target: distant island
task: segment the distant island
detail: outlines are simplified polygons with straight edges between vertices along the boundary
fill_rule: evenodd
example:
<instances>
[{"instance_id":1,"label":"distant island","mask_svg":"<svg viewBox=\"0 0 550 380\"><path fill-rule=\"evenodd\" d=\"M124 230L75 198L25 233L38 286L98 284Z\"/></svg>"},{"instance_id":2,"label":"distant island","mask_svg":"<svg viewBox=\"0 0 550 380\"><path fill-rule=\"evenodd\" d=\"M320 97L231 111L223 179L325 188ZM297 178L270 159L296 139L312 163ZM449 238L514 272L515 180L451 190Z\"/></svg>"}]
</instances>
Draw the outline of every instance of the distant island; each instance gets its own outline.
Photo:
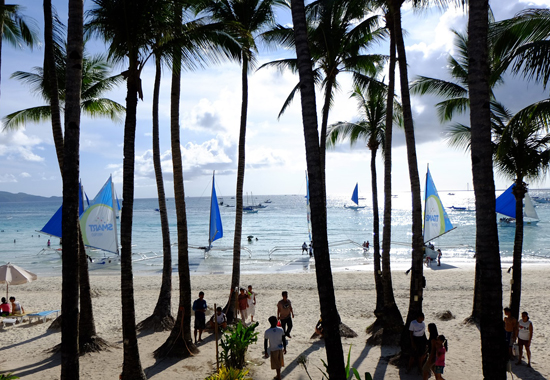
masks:
<instances>
[{"instance_id":1,"label":"distant island","mask_svg":"<svg viewBox=\"0 0 550 380\"><path fill-rule=\"evenodd\" d=\"M58 200L62 203L62 197L57 196L47 197L37 196L24 193L16 193L18 194L2 191L0 191L0 202L38 202L45 201Z\"/></svg>"}]
</instances>

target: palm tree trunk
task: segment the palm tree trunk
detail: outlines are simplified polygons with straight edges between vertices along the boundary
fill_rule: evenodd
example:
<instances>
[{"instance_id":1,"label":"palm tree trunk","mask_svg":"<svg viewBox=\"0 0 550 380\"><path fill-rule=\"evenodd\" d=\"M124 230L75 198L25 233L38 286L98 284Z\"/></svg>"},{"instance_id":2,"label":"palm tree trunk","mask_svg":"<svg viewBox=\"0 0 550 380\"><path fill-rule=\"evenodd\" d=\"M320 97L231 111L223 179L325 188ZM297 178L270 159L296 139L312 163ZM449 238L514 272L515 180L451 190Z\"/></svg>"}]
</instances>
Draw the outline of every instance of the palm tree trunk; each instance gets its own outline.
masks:
<instances>
[{"instance_id":1,"label":"palm tree trunk","mask_svg":"<svg viewBox=\"0 0 550 380\"><path fill-rule=\"evenodd\" d=\"M329 377L334 380L346 380L343 352L339 330L340 319L336 306L332 274L330 264L327 233L326 200L324 196L323 179L317 122L315 95L310 51L308 45L304 4L303 0L291 0L291 7L296 45L296 49L299 72L301 101L309 182L312 227L315 238L314 250L317 284L325 335L325 340Z\"/></svg>"},{"instance_id":2,"label":"palm tree trunk","mask_svg":"<svg viewBox=\"0 0 550 380\"><path fill-rule=\"evenodd\" d=\"M155 74L153 98L152 121L152 131L153 159L157 189L163 246L163 263L161 287L158 299L153 314L137 325L137 330L151 329L157 331L166 331L171 330L174 326L174 319L171 313L172 267L172 261L170 241L169 223L167 214L166 201L160 155L159 118L159 105L161 74L161 60L160 55L155 55Z\"/></svg>"},{"instance_id":3,"label":"palm tree trunk","mask_svg":"<svg viewBox=\"0 0 550 380\"><path fill-rule=\"evenodd\" d=\"M488 0L470 0L468 32L469 71L468 80L470 103L471 146L472 171L476 206L476 264L482 274L479 278L479 290L481 299L480 324L482 347L482 362L484 378L495 380L506 379L507 346L503 337L504 331L502 321L502 289L500 260L495 208L495 193L491 141L489 69L488 60Z\"/></svg>"},{"instance_id":4,"label":"palm tree trunk","mask_svg":"<svg viewBox=\"0 0 550 380\"><path fill-rule=\"evenodd\" d=\"M0 19L0 85L1 83L1 71L2 53L2 48L3 32L4 26L3 19ZM5 5L5 0L0 0L0 7L2 7L2 9ZM1 85L0 87L1 89Z\"/></svg>"},{"instance_id":5,"label":"palm tree trunk","mask_svg":"<svg viewBox=\"0 0 550 380\"><path fill-rule=\"evenodd\" d=\"M188 251L188 235L183 174L183 170L181 150L179 117L180 117L179 107L181 88L181 52L176 48L173 54L173 61L171 87L171 113L170 117L171 131L171 143L174 181L174 190L176 209L178 245L178 273L180 282L179 297L179 308L175 324L167 340L154 353L154 357L159 358L168 356L179 357L187 357L198 351L192 340L191 329L191 315L192 311L191 288ZM182 24L182 11L181 7L176 11L174 21L177 29Z\"/></svg>"},{"instance_id":6,"label":"palm tree trunk","mask_svg":"<svg viewBox=\"0 0 550 380\"><path fill-rule=\"evenodd\" d=\"M52 7L51 0L44 0L43 4L44 14L44 77L46 85L49 87L52 129L55 147L60 170L63 168L63 131L61 125L61 119L59 101L59 96L58 81L54 56L53 37L53 30Z\"/></svg>"},{"instance_id":7,"label":"palm tree trunk","mask_svg":"<svg viewBox=\"0 0 550 380\"><path fill-rule=\"evenodd\" d=\"M393 17L391 12L386 13L387 26L390 36L390 50L388 72L388 88L386 114L385 136L384 159L384 218L382 248L382 277L384 301L384 316L382 320L385 332L394 332L398 333L401 331L403 324L402 316L396 304L393 290L390 258L391 244L391 220L392 198L391 194L392 180L392 155L393 119L395 80L396 53L395 46L395 31L393 27Z\"/></svg>"},{"instance_id":8,"label":"palm tree trunk","mask_svg":"<svg viewBox=\"0 0 550 380\"><path fill-rule=\"evenodd\" d=\"M233 248L233 265L231 283L231 290L233 293L232 299L237 300L238 293L237 288L239 287L240 279L241 246L242 234L243 206L243 191L245 171L245 148L248 101L248 60L243 52L242 57L242 67L241 74L242 92L241 113L239 139L238 152L238 162L236 192L236 207L235 228ZM228 316L228 321L236 319L237 313L235 309L235 302L228 302L226 308Z\"/></svg>"},{"instance_id":9,"label":"palm tree trunk","mask_svg":"<svg viewBox=\"0 0 550 380\"><path fill-rule=\"evenodd\" d=\"M524 229L523 202L527 190L523 181L523 176L520 175L516 180L516 185L513 190L513 193L516 199L516 224L514 245L513 258L513 269L510 302L511 315L519 320L519 316L521 296L522 268L522 252Z\"/></svg>"},{"instance_id":10,"label":"palm tree trunk","mask_svg":"<svg viewBox=\"0 0 550 380\"><path fill-rule=\"evenodd\" d=\"M374 274L376 293L376 307L374 313L377 317L383 316L384 298L382 280L381 273L382 275L381 266L380 246L379 235L379 215L378 198L377 183L376 160L377 148L373 147L371 150L371 182L373 205L373 246Z\"/></svg>"},{"instance_id":11,"label":"palm tree trunk","mask_svg":"<svg viewBox=\"0 0 550 380\"><path fill-rule=\"evenodd\" d=\"M327 132L328 120L330 109L331 97L334 86L335 81L335 77L331 74L327 79L325 90L324 98L324 102L322 110L321 135L320 144L319 143L321 157L320 158L321 162L322 180L323 185L324 197L326 200L326 138Z\"/></svg>"},{"instance_id":12,"label":"palm tree trunk","mask_svg":"<svg viewBox=\"0 0 550 380\"><path fill-rule=\"evenodd\" d=\"M139 73L137 53L131 52L129 58L130 65L127 78L126 115L124 132L123 187L123 204L121 216L121 282L122 316L123 345L124 353L121 380L147 379L141 365L136 331L132 260L132 236L134 188L135 154L135 136L137 107L139 83Z\"/></svg>"},{"instance_id":13,"label":"palm tree trunk","mask_svg":"<svg viewBox=\"0 0 550 380\"><path fill-rule=\"evenodd\" d=\"M401 0L392 0L392 7L396 46L398 58L401 88L401 99L403 111L408 164L412 198L412 265L409 306L406 323L406 326L422 312L422 305L424 281L423 272L423 248L422 223L422 214L420 184L417 161L414 130L408 81L407 65L405 47L401 22Z\"/></svg>"},{"instance_id":14,"label":"palm tree trunk","mask_svg":"<svg viewBox=\"0 0 550 380\"><path fill-rule=\"evenodd\" d=\"M62 231L64 239L64 247L62 255L62 307L61 376L62 380L79 379L78 315L79 277L78 267L79 235L78 231L79 209L79 148L80 126L80 97L81 89L83 41L83 0L69 0L68 40L67 47L66 93L65 126L66 140L64 146L64 166L62 171L67 174L63 177L63 187L64 205L62 215Z\"/></svg>"}]
</instances>

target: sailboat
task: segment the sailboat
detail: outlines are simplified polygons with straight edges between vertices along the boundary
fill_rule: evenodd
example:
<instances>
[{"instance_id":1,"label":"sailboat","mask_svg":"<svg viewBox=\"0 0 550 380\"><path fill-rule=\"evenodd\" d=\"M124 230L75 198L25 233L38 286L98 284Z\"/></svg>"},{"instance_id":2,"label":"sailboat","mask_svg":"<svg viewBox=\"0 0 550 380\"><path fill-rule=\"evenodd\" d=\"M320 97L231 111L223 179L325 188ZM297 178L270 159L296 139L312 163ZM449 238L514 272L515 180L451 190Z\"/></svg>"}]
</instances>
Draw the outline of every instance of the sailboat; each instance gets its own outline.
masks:
<instances>
[{"instance_id":1,"label":"sailboat","mask_svg":"<svg viewBox=\"0 0 550 380\"><path fill-rule=\"evenodd\" d=\"M351 199L355 204L356 205L347 206L349 205L344 205L345 208L356 210L361 209L366 207L364 206L359 206L358 187L358 183L356 183L356 185L354 189L352 194Z\"/></svg>"},{"instance_id":2,"label":"sailboat","mask_svg":"<svg viewBox=\"0 0 550 380\"><path fill-rule=\"evenodd\" d=\"M210 250L214 241L223 237L223 230L220 212L219 205L217 198L215 187L215 172L213 172L211 197L210 214L209 230L208 245L206 252Z\"/></svg>"},{"instance_id":3,"label":"sailboat","mask_svg":"<svg viewBox=\"0 0 550 380\"><path fill-rule=\"evenodd\" d=\"M495 208L496 212L503 215L499 220L500 225L504 225L515 224L516 212L516 200L513 191L515 184L512 184L509 188L496 199ZM525 218L524 221L524 225L536 225L540 219L536 211L531 198L527 192L524 199L523 213Z\"/></svg>"},{"instance_id":4,"label":"sailboat","mask_svg":"<svg viewBox=\"0 0 550 380\"><path fill-rule=\"evenodd\" d=\"M423 234L424 244L428 243L432 240L456 228L452 224L443 206L428 167L426 177L425 197L424 210L424 217ZM430 244L424 248L426 256L436 260L437 257L437 253L433 248L433 244Z\"/></svg>"}]
</instances>

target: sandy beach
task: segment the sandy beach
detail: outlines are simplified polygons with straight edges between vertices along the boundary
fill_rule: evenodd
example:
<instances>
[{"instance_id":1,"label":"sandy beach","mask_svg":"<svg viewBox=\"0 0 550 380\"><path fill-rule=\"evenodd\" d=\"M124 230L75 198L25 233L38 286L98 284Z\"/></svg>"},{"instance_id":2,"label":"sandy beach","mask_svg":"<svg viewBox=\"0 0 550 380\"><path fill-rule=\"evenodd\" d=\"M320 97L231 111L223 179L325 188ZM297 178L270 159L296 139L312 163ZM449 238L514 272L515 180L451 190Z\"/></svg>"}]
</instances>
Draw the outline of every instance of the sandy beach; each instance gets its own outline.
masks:
<instances>
[{"instance_id":1,"label":"sandy beach","mask_svg":"<svg viewBox=\"0 0 550 380\"><path fill-rule=\"evenodd\" d=\"M288 380L308 379L305 371L295 360L302 355L308 358L308 369L313 379L321 379L322 359L326 358L323 340L310 339L319 315L319 306L315 274L262 274L242 276L242 285L252 284L257 294L256 319L260 321L258 342L250 347L248 357L251 379L273 379L274 372L263 357L263 331L268 328L267 318L276 313L276 303L281 297L281 290L287 290L295 312L294 326L282 374ZM424 309L427 323L436 322L440 333L447 337L449 343L444 378L449 379L482 379L480 338L478 328L462 323L471 311L474 274L474 267L466 264L459 267L444 265L425 270L427 285L425 290ZM388 360L399 348L367 346L365 328L374 321L373 313L375 297L373 274L369 271L355 271L351 269L334 274L337 303L342 320L359 335L355 338L346 338L342 341L345 354L351 348L351 363L362 373L369 371L375 379L421 379L414 369L409 375L404 370L388 364ZM61 333L47 331L51 321L19 324L0 330L0 373L13 372L23 379L58 380L60 373L60 357L49 354L48 350L60 342ZM103 276L91 275L96 326L99 335L116 346L107 351L80 357L81 378L118 379L122 366L120 294L120 280L118 276ZM550 323L546 315L550 305L550 266L525 265L523 275L522 310L528 311L534 326L534 335L532 345L532 369L512 364L515 379L546 379L550 377ZM183 360L166 359L156 362L151 353L162 344L169 334L165 333L139 334L141 363L149 379L203 379L214 372L216 365L214 336L206 332L196 356ZM10 295L16 296L27 312L61 309L61 277L40 277L37 281L24 285L10 287ZM213 313L214 302L224 306L230 281L230 275L192 276L193 299L203 289L209 308L206 318ZM136 276L134 279L137 323L149 315L156 302L160 285L160 276ZM398 267L393 274L395 296L399 307L404 317L407 310L410 278ZM508 303L510 274L506 273L507 266L503 271L504 304ZM437 320L436 314L450 310L455 318L448 321ZM177 308L177 291L179 284L174 275L173 310Z\"/></svg>"}]
</instances>

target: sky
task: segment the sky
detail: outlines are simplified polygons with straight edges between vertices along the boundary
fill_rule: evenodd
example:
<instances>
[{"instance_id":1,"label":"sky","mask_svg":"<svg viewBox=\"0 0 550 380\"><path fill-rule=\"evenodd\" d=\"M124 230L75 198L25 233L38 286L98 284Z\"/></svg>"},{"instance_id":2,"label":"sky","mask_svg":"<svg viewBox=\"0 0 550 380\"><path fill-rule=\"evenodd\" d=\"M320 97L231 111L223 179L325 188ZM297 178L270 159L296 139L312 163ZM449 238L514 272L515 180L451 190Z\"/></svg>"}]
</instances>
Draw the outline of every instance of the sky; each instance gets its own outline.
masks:
<instances>
[{"instance_id":1,"label":"sky","mask_svg":"<svg viewBox=\"0 0 550 380\"><path fill-rule=\"evenodd\" d=\"M218 197L235 195L238 139L241 101L240 68L236 62L225 62L183 74L180 113L181 136L186 196L209 196L212 173L215 169ZM295 75L270 69L262 69L249 74L249 102L246 141L246 166L244 191L259 195L294 194L305 193L305 146L299 99L295 100L281 118L277 118L281 106L298 79ZM21 192L44 196L62 196L62 185L49 123L28 124L20 130L0 133L0 191ZM417 75L449 79L446 68L448 54L453 54L453 36L451 29L466 31L467 13L461 8L453 8L443 11L433 9L421 14L404 8L403 19L410 81ZM420 178L424 178L428 164L438 191L472 190L470 153L449 147L444 138L445 125L440 125L434 106L436 97L414 97L412 101ZM82 183L90 196L95 196L111 173L119 194L122 188L123 124L108 119L83 117L81 124L80 165ZM359 183L360 196L370 197L370 152L362 142L351 148L348 141L327 152L327 195L351 196L355 183ZM30 92L31 88L9 77L15 70L30 71L33 67L42 66L43 51L42 47L18 49L3 43L0 117L23 108L45 104L42 99ZM151 114L154 71L153 61L146 65L142 75L144 98L138 105L136 141L135 198L156 198L156 185L152 159ZM497 98L512 110L516 111L548 96L541 87L517 77L505 76L505 82L496 90ZM169 115L170 71L164 67L161 88L160 120L161 150L166 192L170 198L173 194ZM357 121L358 115L356 102L349 98L351 87L350 78L344 73L339 75L340 86L328 122ZM403 130L395 130L393 146L393 191L408 191L410 187ZM526 7L550 7L550 0L493 0L491 4L496 20L507 19ZM35 19L42 35L42 2L38 0L16 1L24 8L23 13ZM293 51L262 49L258 57L259 64L296 55ZM126 89L122 86L105 96L124 104ZM67 19L67 1L53 0L61 19ZM495 172L496 189L506 189L512 181ZM546 178L530 184L531 188L550 188L550 180ZM105 48L102 42L92 41L89 53L102 52ZM292 21L289 12L279 11L280 24L288 24ZM383 188L383 165L379 156L378 169L379 190ZM387 54L387 43L373 47L372 53ZM318 93L317 101L319 122L322 98ZM113 68L113 76L126 68L118 66ZM92 6L91 1L87 0L84 7Z\"/></svg>"}]
</instances>

